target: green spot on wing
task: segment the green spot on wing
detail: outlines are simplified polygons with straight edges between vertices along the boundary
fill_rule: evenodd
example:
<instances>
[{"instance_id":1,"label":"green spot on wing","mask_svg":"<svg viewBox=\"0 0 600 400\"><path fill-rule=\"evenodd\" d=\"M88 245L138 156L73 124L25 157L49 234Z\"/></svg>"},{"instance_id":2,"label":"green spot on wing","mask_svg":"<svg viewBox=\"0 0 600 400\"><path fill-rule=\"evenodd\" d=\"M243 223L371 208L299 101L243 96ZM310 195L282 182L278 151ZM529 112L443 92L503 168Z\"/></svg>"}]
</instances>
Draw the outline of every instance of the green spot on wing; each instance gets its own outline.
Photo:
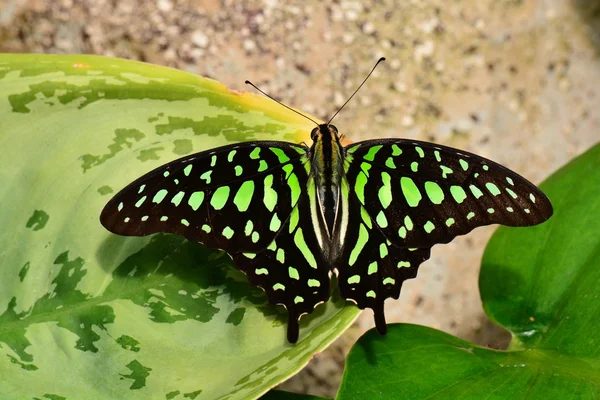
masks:
<instances>
[{"instance_id":1,"label":"green spot on wing","mask_svg":"<svg viewBox=\"0 0 600 400\"><path fill-rule=\"evenodd\" d=\"M441 204L441 203L444 199L444 193L440 186L435 182L429 181L428 180L425 184L425 190L428 196L432 203L437 204Z\"/></svg>"},{"instance_id":2,"label":"green spot on wing","mask_svg":"<svg viewBox=\"0 0 600 400\"><path fill-rule=\"evenodd\" d=\"M225 205L229 197L230 191L229 186L223 186L216 189L211 198L210 203L212 207L216 210L221 210Z\"/></svg>"},{"instance_id":3,"label":"green spot on wing","mask_svg":"<svg viewBox=\"0 0 600 400\"><path fill-rule=\"evenodd\" d=\"M141 206L145 201L147 197L148 196L144 196L138 200L135 204L136 209L137 208L141 207Z\"/></svg>"},{"instance_id":4,"label":"green spot on wing","mask_svg":"<svg viewBox=\"0 0 600 400\"><path fill-rule=\"evenodd\" d=\"M488 182L485 186L492 195L496 196L500 194L501 193L497 186L493 183L492 182Z\"/></svg>"},{"instance_id":5,"label":"green spot on wing","mask_svg":"<svg viewBox=\"0 0 600 400\"><path fill-rule=\"evenodd\" d=\"M376 221L378 225L382 228L386 228L388 226L388 222L383 210L380 210L380 211L376 217Z\"/></svg>"},{"instance_id":6,"label":"green spot on wing","mask_svg":"<svg viewBox=\"0 0 600 400\"><path fill-rule=\"evenodd\" d=\"M233 162L234 157L237 152L237 150L233 149L235 150L232 150L228 153L227 158L228 162Z\"/></svg>"},{"instance_id":7,"label":"green spot on wing","mask_svg":"<svg viewBox=\"0 0 600 400\"><path fill-rule=\"evenodd\" d=\"M253 198L254 190L254 181L249 180L242 183L235 196L233 201L236 206L239 212L243 212L247 211L250 204Z\"/></svg>"},{"instance_id":8,"label":"green spot on wing","mask_svg":"<svg viewBox=\"0 0 600 400\"><path fill-rule=\"evenodd\" d=\"M285 153L282 149L278 148L270 148L270 149L278 158L279 162L283 164L290 160L290 159Z\"/></svg>"},{"instance_id":9,"label":"green spot on wing","mask_svg":"<svg viewBox=\"0 0 600 400\"><path fill-rule=\"evenodd\" d=\"M404 224L409 231L413 229L413 222L411 218L407 214L404 219Z\"/></svg>"},{"instance_id":10,"label":"green spot on wing","mask_svg":"<svg viewBox=\"0 0 600 400\"><path fill-rule=\"evenodd\" d=\"M281 222L276 213L274 213L272 219L271 218L269 229L274 232L278 231L281 226Z\"/></svg>"},{"instance_id":11,"label":"green spot on wing","mask_svg":"<svg viewBox=\"0 0 600 400\"><path fill-rule=\"evenodd\" d=\"M435 226L431 221L427 221L424 226L424 228L427 233L431 233L435 228Z\"/></svg>"},{"instance_id":12,"label":"green spot on wing","mask_svg":"<svg viewBox=\"0 0 600 400\"><path fill-rule=\"evenodd\" d=\"M301 227L296 232L294 236L294 242L297 247L301 252L308 263L312 268L317 268L316 260L312 252L308 247L305 241Z\"/></svg>"},{"instance_id":13,"label":"green spot on wing","mask_svg":"<svg viewBox=\"0 0 600 400\"><path fill-rule=\"evenodd\" d=\"M377 273L378 269L378 267L377 262L373 262L369 264L368 269L368 275L374 274Z\"/></svg>"},{"instance_id":14,"label":"green spot on wing","mask_svg":"<svg viewBox=\"0 0 600 400\"><path fill-rule=\"evenodd\" d=\"M398 233L401 238L405 239L407 234L407 231L405 227L403 225L401 228L400 226Z\"/></svg>"},{"instance_id":15,"label":"green spot on wing","mask_svg":"<svg viewBox=\"0 0 600 400\"><path fill-rule=\"evenodd\" d=\"M354 191L359 200L362 204L365 204L364 188L368 180L367 176L361 171L362 172L359 172L356 178Z\"/></svg>"},{"instance_id":16,"label":"green spot on wing","mask_svg":"<svg viewBox=\"0 0 600 400\"><path fill-rule=\"evenodd\" d=\"M201 173L200 179L202 179L206 181L206 184L210 184L211 182L211 178L212 170L208 170L210 171L205 171L202 175Z\"/></svg>"},{"instance_id":17,"label":"green spot on wing","mask_svg":"<svg viewBox=\"0 0 600 400\"><path fill-rule=\"evenodd\" d=\"M284 263L285 261L285 252L282 248L278 248L280 249L277 249L276 256L277 261L281 262L279 263Z\"/></svg>"},{"instance_id":18,"label":"green spot on wing","mask_svg":"<svg viewBox=\"0 0 600 400\"><path fill-rule=\"evenodd\" d=\"M232 239L230 238L233 237L234 233L233 229L228 226L224 228L222 232L222 235L228 239Z\"/></svg>"},{"instance_id":19,"label":"green spot on wing","mask_svg":"<svg viewBox=\"0 0 600 400\"><path fill-rule=\"evenodd\" d=\"M412 179L408 177L401 177L401 188L405 198L409 206L413 207L417 207L422 198L422 196L418 188Z\"/></svg>"},{"instance_id":20,"label":"green spot on wing","mask_svg":"<svg viewBox=\"0 0 600 400\"><path fill-rule=\"evenodd\" d=\"M259 165L258 172L262 172L268 169L268 165L265 160L260 159Z\"/></svg>"},{"instance_id":21,"label":"green spot on wing","mask_svg":"<svg viewBox=\"0 0 600 400\"><path fill-rule=\"evenodd\" d=\"M199 191L192 193L192 194L188 200L188 205L196 212L202 203L204 198L204 192Z\"/></svg>"},{"instance_id":22,"label":"green spot on wing","mask_svg":"<svg viewBox=\"0 0 600 400\"><path fill-rule=\"evenodd\" d=\"M374 161L374 158L377 153L383 146L381 145L374 145L376 146L372 146L367 153L363 158L368 161Z\"/></svg>"},{"instance_id":23,"label":"green spot on wing","mask_svg":"<svg viewBox=\"0 0 600 400\"><path fill-rule=\"evenodd\" d=\"M296 268L290 266L289 268L288 266L288 274L290 278L297 280L301 279L300 278L298 271Z\"/></svg>"},{"instance_id":24,"label":"green spot on wing","mask_svg":"<svg viewBox=\"0 0 600 400\"><path fill-rule=\"evenodd\" d=\"M378 195L380 202L385 209L391 204L392 200L391 179L390 175L386 172L382 172L381 176L383 184L379 190Z\"/></svg>"},{"instance_id":25,"label":"green spot on wing","mask_svg":"<svg viewBox=\"0 0 600 400\"><path fill-rule=\"evenodd\" d=\"M272 187L273 179L273 175L268 175L264 180L264 196L263 201L265 206L269 211L273 211L277 202L277 193Z\"/></svg>"},{"instance_id":26,"label":"green spot on wing","mask_svg":"<svg viewBox=\"0 0 600 400\"><path fill-rule=\"evenodd\" d=\"M253 222L250 220L248 220L245 227L244 232L245 235L249 237L253 230Z\"/></svg>"},{"instance_id":27,"label":"green spot on wing","mask_svg":"<svg viewBox=\"0 0 600 400\"><path fill-rule=\"evenodd\" d=\"M358 256L366 244L368 240L369 235L367 230L362 222L359 229L359 235L357 241L352 250L350 255L348 264L351 266L356 262Z\"/></svg>"},{"instance_id":28,"label":"green spot on wing","mask_svg":"<svg viewBox=\"0 0 600 400\"><path fill-rule=\"evenodd\" d=\"M484 195L483 194L480 189L476 186L474 185L470 185L469 188L472 193L475 197L476 199L480 199L479 198Z\"/></svg>"},{"instance_id":29,"label":"green spot on wing","mask_svg":"<svg viewBox=\"0 0 600 400\"><path fill-rule=\"evenodd\" d=\"M287 181L288 185L290 187L291 199L291 203L293 207L297 202L299 198L301 193L301 189L299 181L297 175L291 172L290 176Z\"/></svg>"},{"instance_id":30,"label":"green spot on wing","mask_svg":"<svg viewBox=\"0 0 600 400\"><path fill-rule=\"evenodd\" d=\"M176 206L179 206L183 198L185 193L182 191L180 191L172 198L171 203L172 203Z\"/></svg>"},{"instance_id":31,"label":"green spot on wing","mask_svg":"<svg viewBox=\"0 0 600 400\"><path fill-rule=\"evenodd\" d=\"M450 168L443 165L440 166L440 167L442 171L442 176L444 179L448 178L448 175L453 173L453 170Z\"/></svg>"},{"instance_id":32,"label":"green spot on wing","mask_svg":"<svg viewBox=\"0 0 600 400\"><path fill-rule=\"evenodd\" d=\"M463 188L459 186L455 185L451 186L450 191L455 201L460 204L461 203L465 200L467 196Z\"/></svg>"},{"instance_id":33,"label":"green spot on wing","mask_svg":"<svg viewBox=\"0 0 600 400\"><path fill-rule=\"evenodd\" d=\"M295 229L299 221L299 211L297 207L295 207L292 211L289 222L289 233L291 234Z\"/></svg>"},{"instance_id":34,"label":"green spot on wing","mask_svg":"<svg viewBox=\"0 0 600 400\"><path fill-rule=\"evenodd\" d=\"M386 257L388 253L388 249L385 243L381 243L380 246L379 250L380 252L380 258L382 259Z\"/></svg>"},{"instance_id":35,"label":"green spot on wing","mask_svg":"<svg viewBox=\"0 0 600 400\"><path fill-rule=\"evenodd\" d=\"M396 169L396 166L392 157L388 157L385 163L386 167L390 168L391 169Z\"/></svg>"},{"instance_id":36,"label":"green spot on wing","mask_svg":"<svg viewBox=\"0 0 600 400\"><path fill-rule=\"evenodd\" d=\"M307 281L309 287L320 287L321 285L319 281L314 279L309 279L308 282Z\"/></svg>"},{"instance_id":37,"label":"green spot on wing","mask_svg":"<svg viewBox=\"0 0 600 400\"><path fill-rule=\"evenodd\" d=\"M161 189L155 194L152 200L153 203L160 204L165 197L167 196L168 192L166 189Z\"/></svg>"},{"instance_id":38,"label":"green spot on wing","mask_svg":"<svg viewBox=\"0 0 600 400\"><path fill-rule=\"evenodd\" d=\"M260 158L260 154L261 148L259 147L255 147L251 153L249 155L251 159L258 159Z\"/></svg>"}]
</instances>

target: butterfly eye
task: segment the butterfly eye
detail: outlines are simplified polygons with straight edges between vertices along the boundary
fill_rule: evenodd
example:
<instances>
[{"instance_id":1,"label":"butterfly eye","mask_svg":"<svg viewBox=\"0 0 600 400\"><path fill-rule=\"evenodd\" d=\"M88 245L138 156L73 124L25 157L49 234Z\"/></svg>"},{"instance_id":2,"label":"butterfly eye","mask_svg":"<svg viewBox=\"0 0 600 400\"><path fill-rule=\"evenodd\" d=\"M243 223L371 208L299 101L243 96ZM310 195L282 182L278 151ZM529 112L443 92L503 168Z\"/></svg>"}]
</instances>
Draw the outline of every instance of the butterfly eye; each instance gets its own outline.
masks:
<instances>
[{"instance_id":1,"label":"butterfly eye","mask_svg":"<svg viewBox=\"0 0 600 400\"><path fill-rule=\"evenodd\" d=\"M329 125L330 129L334 131L335 134L338 134L338 130L336 126L332 125Z\"/></svg>"},{"instance_id":2,"label":"butterfly eye","mask_svg":"<svg viewBox=\"0 0 600 400\"><path fill-rule=\"evenodd\" d=\"M313 141L317 139L316 138L318 134L318 130L319 129L315 128L311 131L311 138Z\"/></svg>"}]
</instances>

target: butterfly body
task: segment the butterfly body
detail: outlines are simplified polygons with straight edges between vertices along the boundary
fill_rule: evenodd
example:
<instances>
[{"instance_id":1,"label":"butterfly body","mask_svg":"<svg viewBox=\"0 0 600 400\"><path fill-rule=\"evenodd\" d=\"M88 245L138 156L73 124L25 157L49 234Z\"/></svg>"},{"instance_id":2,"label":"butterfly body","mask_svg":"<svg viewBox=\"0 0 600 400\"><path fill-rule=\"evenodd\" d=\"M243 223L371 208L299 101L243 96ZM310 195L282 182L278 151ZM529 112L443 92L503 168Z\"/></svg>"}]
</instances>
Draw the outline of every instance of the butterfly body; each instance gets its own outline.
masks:
<instances>
[{"instance_id":1,"label":"butterfly body","mask_svg":"<svg viewBox=\"0 0 600 400\"><path fill-rule=\"evenodd\" d=\"M236 267L248 275L249 282L264 289L270 304L284 304L289 314L288 340L296 343L299 333L299 318L330 298L330 274L337 273L340 295L363 308L373 308L377 330L385 334L384 301L388 298L398 299L403 281L416 277L418 266L429 257L431 246L446 242L479 226L497 223L513 226L530 226L543 222L553 214L550 202L538 188L517 174L491 161L470 153L430 143L401 139L368 140L342 147L337 128L329 124L321 124L311 132L311 147L285 142L259 141L236 144L209 150L175 160L148 173L121 190L103 209L100 220L107 229L120 235L141 236L159 232L173 233L229 253Z\"/></svg>"},{"instance_id":2,"label":"butterfly body","mask_svg":"<svg viewBox=\"0 0 600 400\"><path fill-rule=\"evenodd\" d=\"M312 224L320 230L318 237L320 245L326 259L332 266L337 260L344 241L345 229L347 225L347 207L343 207L347 201L341 194L341 184L344 177L344 150L336 129L334 125L321 124L311 132L313 143L310 149L311 169L311 177L314 181L315 192L308 192L315 212L311 213Z\"/></svg>"}]
</instances>

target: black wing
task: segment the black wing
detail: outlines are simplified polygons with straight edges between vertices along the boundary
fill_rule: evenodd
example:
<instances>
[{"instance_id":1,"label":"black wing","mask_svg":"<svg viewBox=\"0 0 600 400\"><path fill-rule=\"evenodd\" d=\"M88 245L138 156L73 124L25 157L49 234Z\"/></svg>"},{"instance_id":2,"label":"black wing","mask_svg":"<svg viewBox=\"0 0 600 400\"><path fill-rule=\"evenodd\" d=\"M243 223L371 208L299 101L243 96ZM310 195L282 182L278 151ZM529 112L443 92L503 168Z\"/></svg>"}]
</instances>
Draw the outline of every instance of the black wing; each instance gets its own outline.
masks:
<instances>
[{"instance_id":1,"label":"black wing","mask_svg":"<svg viewBox=\"0 0 600 400\"><path fill-rule=\"evenodd\" d=\"M127 186L111 199L102 212L100 219L102 224L113 233L129 236L143 236L159 232L178 234L212 248L222 249L230 253L257 251L264 249L271 243L297 203L306 182L308 161L305 147L285 142L258 141L226 146L191 155L171 162L148 173Z\"/></svg>"},{"instance_id":2,"label":"black wing","mask_svg":"<svg viewBox=\"0 0 600 400\"><path fill-rule=\"evenodd\" d=\"M553 211L549 199L534 185L521 176L494 162L467 152L429 143L397 139L383 139L360 142L347 147L345 164L346 174L352 195L357 198L389 241L398 247L430 247L438 243L448 243L455 237L469 232L476 227L496 223L511 226L529 226L538 224L548 219Z\"/></svg>"}]
</instances>

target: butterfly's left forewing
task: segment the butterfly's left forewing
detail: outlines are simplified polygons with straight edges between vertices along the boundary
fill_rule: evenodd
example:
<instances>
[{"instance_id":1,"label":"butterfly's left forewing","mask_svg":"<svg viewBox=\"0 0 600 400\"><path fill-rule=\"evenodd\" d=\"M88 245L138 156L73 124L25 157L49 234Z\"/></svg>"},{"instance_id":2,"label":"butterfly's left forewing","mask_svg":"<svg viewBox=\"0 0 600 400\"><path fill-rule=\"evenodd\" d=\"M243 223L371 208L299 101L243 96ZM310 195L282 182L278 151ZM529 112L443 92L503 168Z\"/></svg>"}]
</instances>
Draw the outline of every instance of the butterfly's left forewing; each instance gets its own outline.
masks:
<instances>
[{"instance_id":1,"label":"butterfly's left forewing","mask_svg":"<svg viewBox=\"0 0 600 400\"><path fill-rule=\"evenodd\" d=\"M162 232L178 234L212 248L222 249L230 253L256 251L266 248L273 240L297 203L307 177L305 166L308 162L305 147L285 142L259 141L226 146L195 154L173 161L150 172L130 184L111 199L102 212L100 220L105 227L115 233L128 236L141 236Z\"/></svg>"}]
</instances>

